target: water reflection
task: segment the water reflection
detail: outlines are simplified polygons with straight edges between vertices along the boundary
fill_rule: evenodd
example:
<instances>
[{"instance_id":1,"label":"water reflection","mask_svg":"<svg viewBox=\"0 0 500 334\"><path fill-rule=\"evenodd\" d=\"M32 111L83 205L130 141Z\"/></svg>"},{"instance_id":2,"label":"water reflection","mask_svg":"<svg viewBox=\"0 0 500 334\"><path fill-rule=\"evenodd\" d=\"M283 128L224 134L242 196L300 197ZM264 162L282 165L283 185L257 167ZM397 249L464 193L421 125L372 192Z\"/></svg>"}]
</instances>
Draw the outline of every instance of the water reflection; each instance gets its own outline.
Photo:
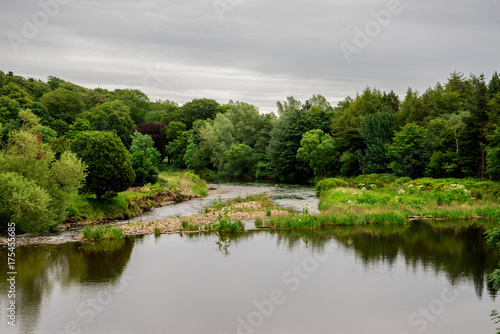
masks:
<instances>
[{"instance_id":1,"label":"water reflection","mask_svg":"<svg viewBox=\"0 0 500 334\"><path fill-rule=\"evenodd\" d=\"M250 239L257 233L269 233L275 236L278 247L285 246L291 251L304 243L315 252L322 252L327 244L334 239L347 250L353 251L358 259L366 266L385 264L390 268L395 264L398 258L404 257L407 269L415 271L420 267L427 272L432 271L434 275L445 274L451 285L473 282L478 298L482 298L484 289L487 284L487 275L497 268L497 264L500 258L497 250L486 243L484 236L484 227L477 225L473 222L465 223L461 221L455 223L415 222L406 226L362 226L340 227L312 230L284 230L256 231L245 233L217 234L216 244L223 255L230 255L231 246L237 245L241 241ZM213 237L211 233L203 234L188 234L187 239L196 240ZM492 289L488 289L493 299L496 294Z\"/></svg>"},{"instance_id":2,"label":"water reflection","mask_svg":"<svg viewBox=\"0 0 500 334\"><path fill-rule=\"evenodd\" d=\"M40 309L44 296L50 295L53 290L62 287L63 290L73 285L105 282L113 285L123 272L130 258L134 243L134 239L125 239L120 241L85 243L78 242L55 245L41 245L21 247L16 249L16 303L18 311L18 322L21 332L30 332L34 330L39 321ZM0 293L2 298L7 295L6 275L7 253L3 249L0 253Z\"/></svg>"},{"instance_id":3,"label":"water reflection","mask_svg":"<svg viewBox=\"0 0 500 334\"><path fill-rule=\"evenodd\" d=\"M495 269L500 258L498 251L484 242L483 229L473 224L464 227L464 221L455 225L451 223L416 223L406 226L361 226L299 231L255 231L243 233L216 233L152 236L139 237L106 243L70 243L55 245L20 247L17 251L17 301L19 305L19 333L48 332L61 328L71 319L77 318L84 333L120 332L126 333L161 331L167 322L171 333L200 332L198 327L208 326L206 333L224 332L233 325L238 314L231 314L250 305L255 297L261 300L282 283L282 273L297 262L301 263L307 254L324 254L333 244L338 250L314 278L314 282L295 294L283 314L283 319L297 319L302 312L311 312L305 321L279 322L279 326L266 332L271 333L288 330L294 332L312 332L302 328L315 324L324 329L329 325L328 313L357 324L360 315L354 311L343 313L345 309L379 312L385 316L395 313L391 300L409 308L401 317L402 321L423 303L415 296L431 289L440 276L450 284L474 285L475 294L480 300L486 290L493 299L496 293L486 289L486 275ZM75 311L91 297L116 288L129 274L138 278L133 283L109 305L96 321L89 323ZM0 299L6 296L6 251L0 251ZM422 290L413 290L409 277L422 279L422 275L412 275L412 271L427 274ZM358 265L368 272L380 270L386 274L363 276L352 272ZM144 329L131 317L123 315L139 312L148 325ZM396 279L387 281L392 266L398 267ZM435 296L431 290L423 299L424 305ZM470 306L478 302L471 289L472 301L467 301ZM398 294L392 291L393 284L398 285ZM376 333L388 332L381 326ZM360 299L356 302L351 301L353 295ZM382 297L388 304L377 301ZM0 323L3 332L5 321ZM156 324L153 320L164 319Z\"/></svg>"}]
</instances>

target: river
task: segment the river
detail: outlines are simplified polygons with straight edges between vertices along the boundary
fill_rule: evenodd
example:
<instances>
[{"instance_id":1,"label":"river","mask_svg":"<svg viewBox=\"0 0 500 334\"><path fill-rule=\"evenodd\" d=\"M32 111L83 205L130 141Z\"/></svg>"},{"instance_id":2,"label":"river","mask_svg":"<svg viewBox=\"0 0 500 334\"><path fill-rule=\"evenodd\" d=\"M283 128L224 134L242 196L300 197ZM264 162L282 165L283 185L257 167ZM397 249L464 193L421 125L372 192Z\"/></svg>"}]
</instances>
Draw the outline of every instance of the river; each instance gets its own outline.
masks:
<instances>
[{"instance_id":1,"label":"river","mask_svg":"<svg viewBox=\"0 0 500 334\"><path fill-rule=\"evenodd\" d=\"M492 309L500 307L495 293L486 284L487 274L495 269L500 258L497 250L486 244L483 229L475 224L448 221L432 223L416 222L408 226L371 226L334 228L312 231L251 231L230 235L214 233L183 235L140 236L107 243L71 242L20 247L16 250L16 327L8 326L6 315L9 287L7 280L7 251L0 251L0 333L142 333L146 334L165 333L185 334L264 333L411 334L415 333L444 334L495 333L495 325L489 318ZM227 185L242 188L240 196L264 190L285 206L299 207L312 200L313 189L307 187L289 191L285 185ZM217 195L211 199L201 199L197 210L217 199Z\"/></svg>"}]
</instances>

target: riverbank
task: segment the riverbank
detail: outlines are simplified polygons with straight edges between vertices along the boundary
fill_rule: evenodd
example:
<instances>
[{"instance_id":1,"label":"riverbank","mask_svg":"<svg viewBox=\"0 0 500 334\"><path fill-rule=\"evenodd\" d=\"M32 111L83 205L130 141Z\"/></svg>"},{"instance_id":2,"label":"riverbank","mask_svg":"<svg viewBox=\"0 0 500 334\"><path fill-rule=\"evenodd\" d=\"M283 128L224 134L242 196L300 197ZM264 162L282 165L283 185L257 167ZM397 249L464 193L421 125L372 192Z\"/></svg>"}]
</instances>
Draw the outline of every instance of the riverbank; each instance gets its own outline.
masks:
<instances>
[{"instance_id":1,"label":"riverbank","mask_svg":"<svg viewBox=\"0 0 500 334\"><path fill-rule=\"evenodd\" d=\"M183 230L183 226L189 229L184 228L184 231L203 231L208 229L213 224L219 223L223 220L240 221L261 219L262 220L289 216L295 213L293 210L280 208L271 201L268 195L264 194L249 196L243 199L239 197L227 202L218 201L213 204L212 208L205 209L203 213L184 217L166 219L158 221L131 223L121 226L125 235L133 235L154 234L159 232L163 234L175 233Z\"/></svg>"},{"instance_id":2,"label":"riverbank","mask_svg":"<svg viewBox=\"0 0 500 334\"><path fill-rule=\"evenodd\" d=\"M153 208L181 202L195 198L207 196L208 192L208 187L205 181L194 174L187 172L161 172L157 183L140 187L131 188L124 192L119 193L117 196L103 201L97 201L95 197L91 197L75 194L71 198L71 202L67 207L68 217L60 227L62 229L66 229L74 227L120 220L126 220L134 217Z\"/></svg>"}]
</instances>

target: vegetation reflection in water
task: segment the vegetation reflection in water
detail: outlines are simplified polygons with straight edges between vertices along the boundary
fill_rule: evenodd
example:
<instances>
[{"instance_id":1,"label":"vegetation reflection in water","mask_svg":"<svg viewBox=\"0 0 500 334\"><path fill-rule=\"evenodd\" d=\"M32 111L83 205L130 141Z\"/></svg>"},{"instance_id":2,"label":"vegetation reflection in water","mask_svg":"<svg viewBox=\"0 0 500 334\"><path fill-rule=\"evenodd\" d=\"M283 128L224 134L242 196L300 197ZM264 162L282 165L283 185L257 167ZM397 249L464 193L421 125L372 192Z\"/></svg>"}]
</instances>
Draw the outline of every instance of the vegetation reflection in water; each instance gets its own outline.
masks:
<instances>
[{"instance_id":1,"label":"vegetation reflection in water","mask_svg":"<svg viewBox=\"0 0 500 334\"><path fill-rule=\"evenodd\" d=\"M366 267L379 264L392 266L399 257L404 257L407 268L412 269L420 267L436 276L444 274L452 286L460 284L473 284L478 298L483 298L483 292L486 285L486 276L496 269L500 257L497 250L492 246L487 244L484 237L484 226L477 225L473 222L415 222L406 226L352 226L310 230L274 230L239 233L207 232L181 235L186 241L213 240L216 235L214 247L224 256L231 256L231 249L241 242L250 241L259 233L268 233L274 237L278 247L286 246L291 250L304 244L314 251L322 252L332 239L345 250L353 251ZM29 332L40 320L41 307L44 296L49 296L51 291L59 286L64 288L74 284L97 284L118 285L131 256L133 247L145 242L146 237L134 237L120 240L95 242L79 242L56 245L30 246L18 248L18 302L20 313L19 322L22 330ZM6 264L6 252L0 252L0 263ZM490 297L494 299L497 294L492 289L488 289ZM2 283L0 293L5 295L7 286ZM6 269L1 267L1 275L5 275ZM5 283L5 276L0 279Z\"/></svg>"},{"instance_id":2,"label":"vegetation reflection in water","mask_svg":"<svg viewBox=\"0 0 500 334\"><path fill-rule=\"evenodd\" d=\"M286 245L291 250L303 242L312 249L321 252L332 238L347 249L353 250L364 265L372 265L381 262L391 265L395 263L398 256L404 256L407 267L414 268L420 265L427 270L433 270L436 275L444 273L452 286L464 280L469 280L473 282L478 298L482 298L484 288L487 283L487 275L496 269L500 257L495 247L487 244L484 237L485 226L498 224L484 220L479 223L472 221L446 221L440 222L430 221L428 222L416 222L406 225L388 225L344 226L310 230L284 230L254 231L246 233L216 233L218 249L225 255L230 255L230 246L235 246L241 241L250 239L257 233L270 233L276 236L278 245ZM213 238L213 233L185 234L186 238L195 241L201 238ZM489 294L495 299L496 292L489 286Z\"/></svg>"},{"instance_id":3,"label":"vegetation reflection in water","mask_svg":"<svg viewBox=\"0 0 500 334\"><path fill-rule=\"evenodd\" d=\"M79 242L54 245L37 245L20 247L16 249L16 268L18 273L17 278L16 305L20 311L19 315L21 332L31 332L31 325L36 327L41 311L44 296L48 296L52 290L57 288L57 286L68 287L73 284L89 283L94 284L104 283L116 286L130 258L135 241L132 239L116 240L95 242ZM0 256L0 278L3 284L6 280L6 268L2 267L7 261L7 252L1 251ZM5 296L7 292L6 285L0 285L0 293Z\"/></svg>"}]
</instances>

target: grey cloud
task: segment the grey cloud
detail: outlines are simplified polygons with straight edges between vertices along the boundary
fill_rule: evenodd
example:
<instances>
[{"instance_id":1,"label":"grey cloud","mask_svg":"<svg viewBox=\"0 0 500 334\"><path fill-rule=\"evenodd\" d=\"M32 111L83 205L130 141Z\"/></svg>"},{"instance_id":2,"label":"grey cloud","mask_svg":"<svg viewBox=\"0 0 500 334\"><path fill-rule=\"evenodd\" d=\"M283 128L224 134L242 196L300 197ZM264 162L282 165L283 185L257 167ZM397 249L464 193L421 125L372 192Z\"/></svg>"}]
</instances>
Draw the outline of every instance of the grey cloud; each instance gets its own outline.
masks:
<instances>
[{"instance_id":1,"label":"grey cloud","mask_svg":"<svg viewBox=\"0 0 500 334\"><path fill-rule=\"evenodd\" d=\"M118 88L131 87L143 90L153 99L169 99L182 103L198 97L212 97L222 102L239 99L257 105L264 111L273 110L276 100L292 95L303 100L315 93L326 95L332 103L361 91L368 85L403 95L409 86L422 91L439 81L445 81L452 71L484 73L488 76L500 67L498 63L500 29L498 18L500 2L491 0L475 1L465 0L451 1L401 0L402 12L392 16L391 22L358 54L352 54L352 63L347 63L339 46L343 42L353 44L356 26L362 29L373 19L371 12L386 9L389 1L383 0L327 1L243 0L230 11L225 12L223 22L219 18L212 0L132 1L97 1L69 0L39 33L15 54L6 36L10 32L21 32L22 16L30 19L41 7L36 0L18 0L1 4L0 20L4 23L0 30L1 70L42 78L52 75L90 87ZM160 68L157 81L145 80L151 71Z\"/></svg>"}]
</instances>

